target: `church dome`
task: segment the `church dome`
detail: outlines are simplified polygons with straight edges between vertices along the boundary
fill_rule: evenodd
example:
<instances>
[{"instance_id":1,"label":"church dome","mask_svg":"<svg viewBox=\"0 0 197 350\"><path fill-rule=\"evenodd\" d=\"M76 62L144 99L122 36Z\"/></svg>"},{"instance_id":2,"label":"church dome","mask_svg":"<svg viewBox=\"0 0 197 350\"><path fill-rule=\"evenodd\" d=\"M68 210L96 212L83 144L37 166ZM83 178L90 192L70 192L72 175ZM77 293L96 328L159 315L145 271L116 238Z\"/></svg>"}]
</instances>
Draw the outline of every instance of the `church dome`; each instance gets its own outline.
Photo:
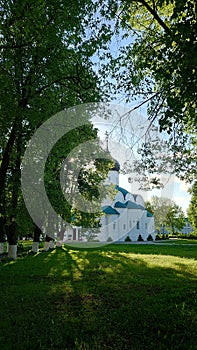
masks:
<instances>
[{"instance_id":1,"label":"church dome","mask_svg":"<svg viewBox=\"0 0 197 350\"><path fill-rule=\"evenodd\" d=\"M110 168L110 171L118 171L119 173L120 169L120 165L118 161L114 159L113 160L114 164L112 168Z\"/></svg>"}]
</instances>

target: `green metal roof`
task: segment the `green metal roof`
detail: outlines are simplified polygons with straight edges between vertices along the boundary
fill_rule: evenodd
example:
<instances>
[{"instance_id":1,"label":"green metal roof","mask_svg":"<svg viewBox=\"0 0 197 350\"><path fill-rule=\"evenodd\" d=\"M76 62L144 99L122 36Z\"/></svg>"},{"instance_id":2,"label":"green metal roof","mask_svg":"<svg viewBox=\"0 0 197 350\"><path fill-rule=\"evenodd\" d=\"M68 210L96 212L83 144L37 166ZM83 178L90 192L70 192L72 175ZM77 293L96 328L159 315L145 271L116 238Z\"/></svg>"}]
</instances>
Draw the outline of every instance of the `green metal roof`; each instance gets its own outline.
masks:
<instances>
[{"instance_id":1,"label":"green metal roof","mask_svg":"<svg viewBox=\"0 0 197 350\"><path fill-rule=\"evenodd\" d=\"M143 206L139 204L138 205L139 209L145 210L144 206Z\"/></svg>"},{"instance_id":2,"label":"green metal roof","mask_svg":"<svg viewBox=\"0 0 197 350\"><path fill-rule=\"evenodd\" d=\"M125 203L127 208L130 209L139 209L144 210L144 207L133 202L129 200L130 201L128 201Z\"/></svg>"},{"instance_id":3,"label":"green metal roof","mask_svg":"<svg viewBox=\"0 0 197 350\"><path fill-rule=\"evenodd\" d=\"M126 207L125 203L123 203L119 201L117 201L114 206L116 208L126 208Z\"/></svg>"},{"instance_id":4,"label":"green metal roof","mask_svg":"<svg viewBox=\"0 0 197 350\"><path fill-rule=\"evenodd\" d=\"M105 214L112 215L120 215L120 213L115 209L110 206L104 206L103 208L102 206L102 210Z\"/></svg>"},{"instance_id":5,"label":"green metal roof","mask_svg":"<svg viewBox=\"0 0 197 350\"><path fill-rule=\"evenodd\" d=\"M126 196L129 192L125 189L117 185L114 187L123 194L124 198L124 200Z\"/></svg>"},{"instance_id":6,"label":"green metal roof","mask_svg":"<svg viewBox=\"0 0 197 350\"><path fill-rule=\"evenodd\" d=\"M153 217L153 214L148 211L147 212L147 217Z\"/></svg>"}]
</instances>

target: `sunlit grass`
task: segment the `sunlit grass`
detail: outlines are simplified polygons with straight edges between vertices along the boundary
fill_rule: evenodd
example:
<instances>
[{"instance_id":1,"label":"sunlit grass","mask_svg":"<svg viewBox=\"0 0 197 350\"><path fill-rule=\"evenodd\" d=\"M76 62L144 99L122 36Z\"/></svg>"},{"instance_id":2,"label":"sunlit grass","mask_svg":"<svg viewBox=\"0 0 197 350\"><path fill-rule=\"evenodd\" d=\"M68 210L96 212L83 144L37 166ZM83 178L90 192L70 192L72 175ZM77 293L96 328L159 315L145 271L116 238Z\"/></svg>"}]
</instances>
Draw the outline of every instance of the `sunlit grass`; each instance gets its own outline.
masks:
<instances>
[{"instance_id":1,"label":"sunlit grass","mask_svg":"<svg viewBox=\"0 0 197 350\"><path fill-rule=\"evenodd\" d=\"M118 245L112 244L104 247L88 249L67 246L53 250L23 257L13 262L1 263L0 278L1 283L0 298L1 317L0 322L0 337L1 349L40 349L85 350L104 349L153 350L157 349L170 350L195 350L197 342L196 332L197 322L197 252L195 246L128 245Z\"/></svg>"},{"instance_id":2,"label":"sunlit grass","mask_svg":"<svg viewBox=\"0 0 197 350\"><path fill-rule=\"evenodd\" d=\"M177 238L179 239L169 239L160 241L159 239L159 241L155 241L154 243L158 243L173 244L179 245L179 244L183 245L187 244L191 245L193 244L197 244L197 240L193 239L181 239Z\"/></svg>"}]
</instances>

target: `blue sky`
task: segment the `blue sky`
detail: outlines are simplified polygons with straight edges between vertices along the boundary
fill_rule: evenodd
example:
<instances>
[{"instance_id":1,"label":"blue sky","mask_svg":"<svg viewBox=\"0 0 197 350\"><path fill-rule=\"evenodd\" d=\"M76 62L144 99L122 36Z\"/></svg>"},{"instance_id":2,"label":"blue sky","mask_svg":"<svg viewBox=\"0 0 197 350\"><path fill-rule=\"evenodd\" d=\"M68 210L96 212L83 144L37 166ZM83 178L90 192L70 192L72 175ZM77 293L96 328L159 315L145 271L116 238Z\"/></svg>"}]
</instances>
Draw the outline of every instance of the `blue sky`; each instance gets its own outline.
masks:
<instances>
[{"instance_id":1,"label":"blue sky","mask_svg":"<svg viewBox=\"0 0 197 350\"><path fill-rule=\"evenodd\" d=\"M187 191L189 187L182 181L180 181L177 177L173 176L167 181L163 181L166 183L163 190L155 190L147 192L142 194L146 197L145 200L149 198L154 195L165 197L172 199L175 203L182 207L185 214L190 202L190 196ZM113 57L118 57L120 48L129 44L133 43L135 38L131 32L130 32L128 37L121 41L121 36L124 32L120 32L120 35L115 35L113 36L111 44L109 44L109 51ZM132 101L128 104L126 104L125 99L125 95L123 91L122 94L118 93L114 96L111 96L116 99L112 102L125 105L127 109L131 109L142 102L138 100ZM120 175L120 185L124 187L128 190L132 192L133 190L131 185L128 181L128 176ZM106 129L109 132L107 124L101 122L100 126L96 125L101 130L100 136L104 141ZM147 105L145 104L137 110L141 117L143 114L143 118L147 120ZM94 68L97 73L101 63L103 63L96 54L93 59L94 64ZM112 151L112 156L116 158L119 162L123 155L120 154L116 156L117 151ZM115 142L118 141L121 145L121 138L116 138ZM110 23L113 28L114 23ZM107 62L107 58L105 63L105 59L104 61L105 65ZM118 148L117 146L117 150L120 151ZM127 127L125 125L125 130ZM114 136L111 137L114 139Z\"/></svg>"},{"instance_id":2,"label":"blue sky","mask_svg":"<svg viewBox=\"0 0 197 350\"><path fill-rule=\"evenodd\" d=\"M112 116L112 120L104 120L101 115L100 119L96 117L96 121L94 121L94 125L99 129L99 137L102 143L102 147L106 149L106 131L114 130L109 137L108 143L109 145L109 150L113 158L118 160L123 170L123 166L125 159L129 159L130 164L133 164L137 158L137 148L140 144L140 143L136 146L129 148L128 145L132 140L131 134L134 130L134 142L138 138L141 131L143 136L143 131L144 130L140 131L140 127L142 124L142 128L146 129L146 118L138 114L134 114L134 119L130 118L134 123L133 125L129 124L122 125L124 130L120 132L120 126L116 124ZM190 202L190 196L187 191L189 186L174 175L164 174L159 174L161 181L165 187L161 189L155 189L151 191L143 191L139 190L140 182L128 183L128 177L134 174L126 174L124 175L120 174L120 186L123 187L132 193L141 193L145 201L146 200L150 200L151 196L156 195L159 197L165 197L169 198L182 208L185 214ZM129 109L125 104L123 107L121 105L119 110L120 114ZM112 104L112 110L114 113L114 108ZM132 129L128 130L129 125ZM132 128L134 124L134 129ZM127 128L125 132L126 126Z\"/></svg>"},{"instance_id":3,"label":"blue sky","mask_svg":"<svg viewBox=\"0 0 197 350\"><path fill-rule=\"evenodd\" d=\"M144 191L141 192L145 200L150 200L151 196L155 195L159 197L165 197L169 198L182 208L185 214L188 208L191 196L190 195L187 191L189 187L187 184L182 181L181 181L176 177L174 177L173 180L168 183L164 188L164 189L159 190L155 189L151 191L143 192ZM128 191L132 192L133 190L132 186L128 181L127 176L120 174L120 186L125 187Z\"/></svg>"}]
</instances>

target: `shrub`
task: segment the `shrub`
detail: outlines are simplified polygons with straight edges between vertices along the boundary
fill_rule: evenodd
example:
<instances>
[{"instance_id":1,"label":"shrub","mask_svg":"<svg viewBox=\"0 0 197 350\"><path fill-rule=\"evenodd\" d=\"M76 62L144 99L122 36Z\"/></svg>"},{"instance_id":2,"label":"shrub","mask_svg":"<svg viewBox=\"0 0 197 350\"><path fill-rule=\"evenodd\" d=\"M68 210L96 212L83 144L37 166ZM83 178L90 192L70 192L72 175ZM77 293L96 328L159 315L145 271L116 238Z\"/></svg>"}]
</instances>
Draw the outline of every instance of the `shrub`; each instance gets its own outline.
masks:
<instances>
[{"instance_id":1,"label":"shrub","mask_svg":"<svg viewBox=\"0 0 197 350\"><path fill-rule=\"evenodd\" d=\"M168 234L165 234L163 233L161 237L162 241L163 240L170 238L168 236ZM174 236L173 237L174 239Z\"/></svg>"},{"instance_id":2,"label":"shrub","mask_svg":"<svg viewBox=\"0 0 197 350\"><path fill-rule=\"evenodd\" d=\"M137 240L138 241L144 241L144 240L141 235L140 233Z\"/></svg>"},{"instance_id":3,"label":"shrub","mask_svg":"<svg viewBox=\"0 0 197 350\"><path fill-rule=\"evenodd\" d=\"M22 242L18 242L17 247L18 251L20 251L20 252L25 250Z\"/></svg>"},{"instance_id":4,"label":"shrub","mask_svg":"<svg viewBox=\"0 0 197 350\"><path fill-rule=\"evenodd\" d=\"M161 239L158 233L157 235L156 233L155 240L160 240Z\"/></svg>"},{"instance_id":5,"label":"shrub","mask_svg":"<svg viewBox=\"0 0 197 350\"><path fill-rule=\"evenodd\" d=\"M149 234L148 238L147 236L147 241L153 241L153 238L151 234Z\"/></svg>"},{"instance_id":6,"label":"shrub","mask_svg":"<svg viewBox=\"0 0 197 350\"><path fill-rule=\"evenodd\" d=\"M112 242L113 241L111 237L108 237L107 242Z\"/></svg>"},{"instance_id":7,"label":"shrub","mask_svg":"<svg viewBox=\"0 0 197 350\"><path fill-rule=\"evenodd\" d=\"M180 234L179 233L178 238L185 239L197 239L197 234L193 233L189 233L191 234Z\"/></svg>"},{"instance_id":8,"label":"shrub","mask_svg":"<svg viewBox=\"0 0 197 350\"><path fill-rule=\"evenodd\" d=\"M125 242L131 242L131 239L128 235L125 239Z\"/></svg>"}]
</instances>

